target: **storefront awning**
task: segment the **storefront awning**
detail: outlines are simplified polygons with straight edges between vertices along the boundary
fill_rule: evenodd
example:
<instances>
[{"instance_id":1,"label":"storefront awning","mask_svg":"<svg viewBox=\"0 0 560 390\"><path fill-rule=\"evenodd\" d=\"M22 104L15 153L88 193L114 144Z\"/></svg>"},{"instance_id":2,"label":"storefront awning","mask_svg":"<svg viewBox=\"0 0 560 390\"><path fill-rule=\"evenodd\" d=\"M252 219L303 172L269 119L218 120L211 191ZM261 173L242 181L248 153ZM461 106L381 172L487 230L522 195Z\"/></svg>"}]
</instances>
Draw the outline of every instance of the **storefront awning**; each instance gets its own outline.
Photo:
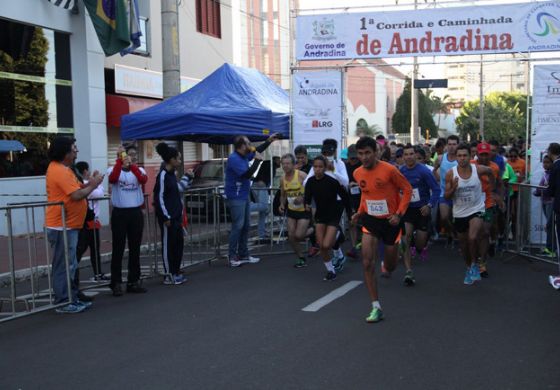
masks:
<instances>
[{"instance_id":1,"label":"storefront awning","mask_svg":"<svg viewBox=\"0 0 560 390\"><path fill-rule=\"evenodd\" d=\"M136 98L125 96L106 94L106 118L108 126L117 127L121 127L121 116L127 114L136 112L155 105L161 102L162 100L142 98Z\"/></svg>"}]
</instances>

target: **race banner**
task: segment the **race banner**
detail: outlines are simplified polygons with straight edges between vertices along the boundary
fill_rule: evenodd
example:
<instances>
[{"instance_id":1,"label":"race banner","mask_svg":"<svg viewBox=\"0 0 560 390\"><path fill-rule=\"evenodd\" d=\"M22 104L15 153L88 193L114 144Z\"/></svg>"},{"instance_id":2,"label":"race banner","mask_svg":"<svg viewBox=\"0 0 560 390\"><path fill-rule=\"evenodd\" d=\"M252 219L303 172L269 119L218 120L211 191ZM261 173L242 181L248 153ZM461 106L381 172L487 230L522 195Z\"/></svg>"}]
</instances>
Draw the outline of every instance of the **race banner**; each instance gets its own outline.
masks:
<instances>
[{"instance_id":1,"label":"race banner","mask_svg":"<svg viewBox=\"0 0 560 390\"><path fill-rule=\"evenodd\" d=\"M465 6L417 10L308 15L297 16L296 45L296 56L298 61L368 58L465 55L480 54L549 51L560 51L560 2L549 1L485 6Z\"/></svg>"},{"instance_id":2,"label":"race banner","mask_svg":"<svg viewBox=\"0 0 560 390\"><path fill-rule=\"evenodd\" d=\"M339 143L338 154L340 156L342 136L342 108L343 104L342 75L341 71L310 71L308 72L297 72L293 74L292 83L293 131L294 145L306 145L310 151L316 151L318 146L320 152L320 146L325 138L333 138Z\"/></svg>"},{"instance_id":3,"label":"race banner","mask_svg":"<svg viewBox=\"0 0 560 390\"><path fill-rule=\"evenodd\" d=\"M534 74L532 109L531 164L530 183L538 186L544 173L542 162L544 156L550 143L559 141L558 130L560 123L560 114L558 110L560 103L560 65L535 65ZM531 211L530 242L543 245L546 238L546 219L542 210L542 197L531 196Z\"/></svg>"}]
</instances>

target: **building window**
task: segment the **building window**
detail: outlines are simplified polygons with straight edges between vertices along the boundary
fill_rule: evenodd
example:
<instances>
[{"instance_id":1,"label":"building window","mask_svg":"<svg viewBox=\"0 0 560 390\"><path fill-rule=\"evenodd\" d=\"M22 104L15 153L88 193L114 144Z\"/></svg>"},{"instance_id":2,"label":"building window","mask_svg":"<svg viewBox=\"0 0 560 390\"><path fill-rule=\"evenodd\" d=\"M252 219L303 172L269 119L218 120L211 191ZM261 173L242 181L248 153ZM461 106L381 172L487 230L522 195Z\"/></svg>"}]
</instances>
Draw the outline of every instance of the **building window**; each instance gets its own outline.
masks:
<instances>
[{"instance_id":1,"label":"building window","mask_svg":"<svg viewBox=\"0 0 560 390\"><path fill-rule=\"evenodd\" d=\"M45 174L48 162L47 151L50 142L56 134L73 134L72 82L71 77L70 46L70 35L43 28L0 19L0 140L16 140L23 144L26 150L22 153L10 150L0 152L0 177L35 176Z\"/></svg>"},{"instance_id":2,"label":"building window","mask_svg":"<svg viewBox=\"0 0 560 390\"><path fill-rule=\"evenodd\" d=\"M203 34L206 34L217 38L221 38L221 28L220 5L219 0L196 0L197 31Z\"/></svg>"},{"instance_id":3,"label":"building window","mask_svg":"<svg viewBox=\"0 0 560 390\"><path fill-rule=\"evenodd\" d=\"M149 38L148 23L148 19L144 17L139 17L140 30L142 34L140 38L140 46L135 49L133 53L145 56L150 56L150 47L148 46Z\"/></svg>"}]
</instances>

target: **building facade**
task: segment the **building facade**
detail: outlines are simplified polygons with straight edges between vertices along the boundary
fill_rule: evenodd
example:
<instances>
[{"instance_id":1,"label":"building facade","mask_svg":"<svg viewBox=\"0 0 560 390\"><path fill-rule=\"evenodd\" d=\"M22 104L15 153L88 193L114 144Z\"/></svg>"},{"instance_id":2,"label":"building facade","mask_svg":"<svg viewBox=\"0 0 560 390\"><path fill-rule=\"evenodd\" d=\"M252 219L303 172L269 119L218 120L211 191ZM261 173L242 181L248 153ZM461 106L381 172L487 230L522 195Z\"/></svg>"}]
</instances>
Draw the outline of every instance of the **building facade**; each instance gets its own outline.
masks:
<instances>
[{"instance_id":1,"label":"building facade","mask_svg":"<svg viewBox=\"0 0 560 390\"><path fill-rule=\"evenodd\" d=\"M50 139L59 134L74 135L79 151L79 160L88 161L92 169L103 172L114 162L116 149L120 143L120 115L136 111L161 101L161 0L138 0L144 38L143 44L136 53L123 56L115 55L106 59L82 2L78 2L78 14L46 1L30 0L4 3L0 10L0 84L3 92L0 98L0 139L20 140L28 148L25 153L0 152L0 204L45 200L45 172L48 161L46 154ZM195 0L179 2L179 38L182 90L188 88L226 62L233 62L233 15L237 13L235 6L214 0ZM160 159L155 154L153 142L138 144L141 152L141 163L151 170L158 166ZM194 144L186 144L185 153L188 160L211 158L211 149ZM25 220L19 220L13 228L16 233L24 230ZM5 224L0 224L0 235L6 234ZM40 214L37 218L38 229L43 229ZM147 192L152 191L148 183Z\"/></svg>"}]
</instances>

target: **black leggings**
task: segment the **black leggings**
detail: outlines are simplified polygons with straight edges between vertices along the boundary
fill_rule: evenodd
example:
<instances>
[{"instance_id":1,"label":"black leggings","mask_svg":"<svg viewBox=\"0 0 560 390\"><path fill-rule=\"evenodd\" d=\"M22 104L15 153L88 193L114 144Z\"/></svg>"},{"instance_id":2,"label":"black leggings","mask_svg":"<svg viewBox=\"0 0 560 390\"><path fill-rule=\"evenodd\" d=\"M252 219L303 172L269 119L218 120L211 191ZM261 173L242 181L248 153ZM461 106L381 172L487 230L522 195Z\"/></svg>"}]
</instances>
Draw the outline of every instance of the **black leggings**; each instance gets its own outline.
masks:
<instances>
[{"instance_id":1,"label":"black leggings","mask_svg":"<svg viewBox=\"0 0 560 390\"><path fill-rule=\"evenodd\" d=\"M134 208L119 208L113 207L111 218L112 240L111 279L111 286L122 283L122 260L127 239L128 241L129 254L128 265L128 284L135 283L140 279L140 247L142 239L143 229L143 215L140 207Z\"/></svg>"}]
</instances>

